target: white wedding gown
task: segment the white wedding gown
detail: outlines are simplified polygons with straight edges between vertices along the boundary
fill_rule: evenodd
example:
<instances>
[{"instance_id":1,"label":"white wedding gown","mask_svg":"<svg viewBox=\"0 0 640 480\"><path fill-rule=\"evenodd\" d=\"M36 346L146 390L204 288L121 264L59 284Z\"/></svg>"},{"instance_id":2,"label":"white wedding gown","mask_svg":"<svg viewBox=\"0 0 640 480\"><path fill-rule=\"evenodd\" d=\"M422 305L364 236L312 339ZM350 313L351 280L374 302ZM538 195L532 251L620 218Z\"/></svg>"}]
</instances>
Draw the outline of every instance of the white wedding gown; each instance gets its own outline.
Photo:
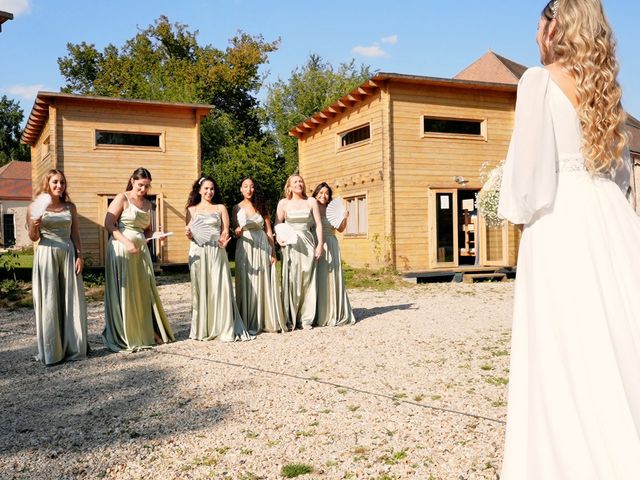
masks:
<instances>
[{"instance_id":1,"label":"white wedding gown","mask_svg":"<svg viewBox=\"0 0 640 480\"><path fill-rule=\"evenodd\" d=\"M625 198L630 170L628 161L613 177L593 177L586 171L580 150L581 134L577 113L568 99L543 68L536 67L526 72L519 86L514 133L504 170L499 212L512 222L525 224L520 245L515 293L508 409L505 449L501 480L625 480L640 479L640 220Z\"/></svg>"}]
</instances>

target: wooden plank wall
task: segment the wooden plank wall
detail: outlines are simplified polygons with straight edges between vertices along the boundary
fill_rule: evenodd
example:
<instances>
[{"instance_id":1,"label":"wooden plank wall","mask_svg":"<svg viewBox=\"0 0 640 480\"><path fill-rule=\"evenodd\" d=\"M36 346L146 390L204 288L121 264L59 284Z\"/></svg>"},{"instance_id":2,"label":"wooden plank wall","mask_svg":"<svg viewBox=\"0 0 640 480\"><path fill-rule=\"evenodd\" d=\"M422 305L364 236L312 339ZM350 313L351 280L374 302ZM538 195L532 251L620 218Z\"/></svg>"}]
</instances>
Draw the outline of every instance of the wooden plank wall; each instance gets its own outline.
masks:
<instances>
[{"instance_id":1,"label":"wooden plank wall","mask_svg":"<svg viewBox=\"0 0 640 480\"><path fill-rule=\"evenodd\" d=\"M440 87L426 87L390 81L390 87L393 148L392 152L394 172L392 189L396 195L393 207L395 224L393 234L395 239L396 265L399 270L415 271L431 269L429 250L434 247L429 236L429 219L428 188L459 188L452 178L458 174L468 180L467 188L480 187L480 168L484 160L495 166L505 157L512 130L515 93L490 92L477 90ZM423 115L450 118L487 119L487 139L456 138L452 136L436 138L423 136Z\"/></svg>"},{"instance_id":2,"label":"wooden plank wall","mask_svg":"<svg viewBox=\"0 0 640 480\"><path fill-rule=\"evenodd\" d=\"M334 118L326 124L317 128L314 133L299 141L299 168L310 194L318 183L325 181L332 187L335 196L347 197L363 194L367 196L368 222L368 231L366 235L354 236L340 235L341 253L345 262L351 265L377 267L384 263L383 255L377 254L376 245L384 243L383 156L383 135L385 134L383 122L383 103L380 91ZM370 142L360 144L345 148L339 148L339 133L370 123Z\"/></svg>"},{"instance_id":3,"label":"wooden plank wall","mask_svg":"<svg viewBox=\"0 0 640 480\"><path fill-rule=\"evenodd\" d=\"M125 189L128 178L136 167L146 167L153 176L151 194L162 195L164 206L162 214L164 230L176 232L163 245L163 263L187 263L188 242L184 234L184 206L192 183L198 175L198 147L194 133L196 115L193 109L97 103L99 102L57 99L57 117L61 140L56 147L57 166L64 171L69 183L69 194L78 207L84 249L96 266L102 264L101 252L104 235L102 231L107 196L114 196ZM121 131L163 133L165 150L142 148L94 147L95 129Z\"/></svg>"}]
</instances>

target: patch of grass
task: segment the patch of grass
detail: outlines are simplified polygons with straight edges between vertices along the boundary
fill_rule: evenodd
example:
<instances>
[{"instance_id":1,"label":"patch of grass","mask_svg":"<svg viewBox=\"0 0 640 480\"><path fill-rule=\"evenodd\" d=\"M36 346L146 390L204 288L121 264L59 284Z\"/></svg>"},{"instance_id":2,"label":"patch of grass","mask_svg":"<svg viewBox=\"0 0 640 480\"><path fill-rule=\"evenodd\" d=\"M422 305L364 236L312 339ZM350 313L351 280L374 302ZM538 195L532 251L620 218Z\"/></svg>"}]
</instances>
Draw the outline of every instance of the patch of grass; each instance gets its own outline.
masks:
<instances>
[{"instance_id":1,"label":"patch of grass","mask_svg":"<svg viewBox=\"0 0 640 480\"><path fill-rule=\"evenodd\" d=\"M397 392L399 393L394 393L392 396L394 400L397 400L407 398L407 394L403 392Z\"/></svg>"},{"instance_id":2,"label":"patch of grass","mask_svg":"<svg viewBox=\"0 0 640 480\"><path fill-rule=\"evenodd\" d=\"M259 434L250 430L245 430L245 434L246 438L256 438L260 435Z\"/></svg>"},{"instance_id":3,"label":"patch of grass","mask_svg":"<svg viewBox=\"0 0 640 480\"><path fill-rule=\"evenodd\" d=\"M6 308L13 309L23 307L29 308L33 306L31 287L31 283L13 279L2 279L0 282L0 308Z\"/></svg>"},{"instance_id":4,"label":"patch of grass","mask_svg":"<svg viewBox=\"0 0 640 480\"><path fill-rule=\"evenodd\" d=\"M415 402L421 402L425 397L425 396L421 394L418 394L414 396L413 399Z\"/></svg>"},{"instance_id":5,"label":"patch of grass","mask_svg":"<svg viewBox=\"0 0 640 480\"><path fill-rule=\"evenodd\" d=\"M488 371L493 370L494 367L490 364L484 364L480 366L480 369L484 371Z\"/></svg>"},{"instance_id":6,"label":"patch of grass","mask_svg":"<svg viewBox=\"0 0 640 480\"><path fill-rule=\"evenodd\" d=\"M506 406L506 402L502 400L495 400L497 401L492 401L491 404L494 407L504 407Z\"/></svg>"},{"instance_id":7,"label":"patch of grass","mask_svg":"<svg viewBox=\"0 0 640 480\"><path fill-rule=\"evenodd\" d=\"M508 383L508 379L503 377L492 376L490 377L485 378L485 382L496 386L507 385Z\"/></svg>"},{"instance_id":8,"label":"patch of grass","mask_svg":"<svg viewBox=\"0 0 640 480\"><path fill-rule=\"evenodd\" d=\"M228 450L229 452L230 447L226 446L222 447L219 447L215 449L218 454L224 455Z\"/></svg>"},{"instance_id":9,"label":"patch of grass","mask_svg":"<svg viewBox=\"0 0 640 480\"><path fill-rule=\"evenodd\" d=\"M434 401L442 399L442 396L440 395L431 395L430 398Z\"/></svg>"},{"instance_id":10,"label":"patch of grass","mask_svg":"<svg viewBox=\"0 0 640 480\"><path fill-rule=\"evenodd\" d=\"M404 449L399 451L384 455L378 459L388 465L394 465L398 463L402 460L406 459L407 455L407 451L408 450Z\"/></svg>"},{"instance_id":11,"label":"patch of grass","mask_svg":"<svg viewBox=\"0 0 640 480\"><path fill-rule=\"evenodd\" d=\"M347 288L359 288L374 289L379 291L383 291L393 289L397 289L409 285L395 272L385 269L374 270L363 268L355 268L343 263L343 270L345 282Z\"/></svg>"},{"instance_id":12,"label":"patch of grass","mask_svg":"<svg viewBox=\"0 0 640 480\"><path fill-rule=\"evenodd\" d=\"M357 411L360 407L361 406L355 405L348 405L347 407L349 411L353 412Z\"/></svg>"},{"instance_id":13,"label":"patch of grass","mask_svg":"<svg viewBox=\"0 0 640 480\"><path fill-rule=\"evenodd\" d=\"M253 452L253 450L248 448L244 448L240 450L240 453L244 455L251 455Z\"/></svg>"},{"instance_id":14,"label":"patch of grass","mask_svg":"<svg viewBox=\"0 0 640 480\"><path fill-rule=\"evenodd\" d=\"M315 435L316 434L315 430L302 431L301 429L301 431L297 431L295 434L296 438L306 437L310 437Z\"/></svg>"},{"instance_id":15,"label":"patch of grass","mask_svg":"<svg viewBox=\"0 0 640 480\"><path fill-rule=\"evenodd\" d=\"M342 394L343 394L343 395L347 393L347 389L343 388L338 388L337 391L337 393Z\"/></svg>"},{"instance_id":16,"label":"patch of grass","mask_svg":"<svg viewBox=\"0 0 640 480\"><path fill-rule=\"evenodd\" d=\"M491 353L494 357L505 356L509 355L509 351L507 350L495 350L491 351Z\"/></svg>"},{"instance_id":17,"label":"patch of grass","mask_svg":"<svg viewBox=\"0 0 640 480\"><path fill-rule=\"evenodd\" d=\"M314 471L313 466L301 463L293 463L284 465L281 470L281 475L286 478L294 478L303 475L311 473Z\"/></svg>"}]
</instances>

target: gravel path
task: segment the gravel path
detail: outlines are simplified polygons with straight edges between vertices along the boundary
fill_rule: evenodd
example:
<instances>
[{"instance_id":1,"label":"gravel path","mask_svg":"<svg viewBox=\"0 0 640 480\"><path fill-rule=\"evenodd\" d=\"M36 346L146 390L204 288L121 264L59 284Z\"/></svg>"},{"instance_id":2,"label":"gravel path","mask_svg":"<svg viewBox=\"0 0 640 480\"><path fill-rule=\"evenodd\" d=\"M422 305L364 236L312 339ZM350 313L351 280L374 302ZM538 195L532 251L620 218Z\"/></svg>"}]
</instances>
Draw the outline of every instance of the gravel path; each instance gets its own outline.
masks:
<instances>
[{"instance_id":1,"label":"gravel path","mask_svg":"<svg viewBox=\"0 0 640 480\"><path fill-rule=\"evenodd\" d=\"M36 352L33 314L32 310L0 311L0 479L66 478L151 479L279 479L284 465L301 462L314 470L300 479L495 479L502 459L513 283L419 285L386 292L355 290L349 293L358 323L350 327L326 328L282 334L263 334L251 342L231 344L189 341L190 307L189 283L177 282L160 286L160 293L178 341L149 351L114 354L104 350L99 337L103 321L103 304L93 303L89 305L90 359L46 368L32 359Z\"/></svg>"}]
</instances>

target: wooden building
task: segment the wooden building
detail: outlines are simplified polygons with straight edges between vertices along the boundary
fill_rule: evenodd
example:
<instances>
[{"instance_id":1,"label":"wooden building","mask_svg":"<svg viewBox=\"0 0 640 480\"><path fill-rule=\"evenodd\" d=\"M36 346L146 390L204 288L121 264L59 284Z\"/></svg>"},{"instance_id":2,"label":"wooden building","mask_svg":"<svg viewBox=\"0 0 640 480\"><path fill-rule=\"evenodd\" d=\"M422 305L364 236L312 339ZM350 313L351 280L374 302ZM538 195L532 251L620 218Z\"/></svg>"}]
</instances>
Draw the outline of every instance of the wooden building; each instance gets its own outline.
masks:
<instances>
[{"instance_id":1,"label":"wooden building","mask_svg":"<svg viewBox=\"0 0 640 480\"><path fill-rule=\"evenodd\" d=\"M320 181L327 181L347 203L350 213L349 224L341 239L342 254L346 262L354 266L391 267L406 274L425 275L468 270L496 269L515 266L517 256L518 230L510 224L500 228L487 228L477 216L474 199L482 185L481 172L499 164L506 155L511 135L518 77L527 69L490 52L474 64L474 72L501 72L500 81L489 82L468 78L439 78L391 73L380 73L290 131L298 139L300 172L311 190Z\"/></svg>"},{"instance_id":2,"label":"wooden building","mask_svg":"<svg viewBox=\"0 0 640 480\"><path fill-rule=\"evenodd\" d=\"M136 167L146 167L153 176L150 198L154 205L153 228L177 233L160 244L151 245L153 259L162 264L187 263L188 240L183 234L185 222L184 207L191 185L200 173L200 122L211 110L211 106L201 105L85 96L39 91L20 141L31 146L32 172L33 185L37 185L49 169L55 168L63 170L67 178L69 195L78 208L84 254L94 266L104 265L107 236L102 224L110 201L125 189L129 176Z\"/></svg>"},{"instance_id":3,"label":"wooden building","mask_svg":"<svg viewBox=\"0 0 640 480\"><path fill-rule=\"evenodd\" d=\"M29 238L26 226L27 210L32 198L31 169L31 162L12 161L0 168L0 248L21 248L30 246L32 242Z\"/></svg>"}]
</instances>

